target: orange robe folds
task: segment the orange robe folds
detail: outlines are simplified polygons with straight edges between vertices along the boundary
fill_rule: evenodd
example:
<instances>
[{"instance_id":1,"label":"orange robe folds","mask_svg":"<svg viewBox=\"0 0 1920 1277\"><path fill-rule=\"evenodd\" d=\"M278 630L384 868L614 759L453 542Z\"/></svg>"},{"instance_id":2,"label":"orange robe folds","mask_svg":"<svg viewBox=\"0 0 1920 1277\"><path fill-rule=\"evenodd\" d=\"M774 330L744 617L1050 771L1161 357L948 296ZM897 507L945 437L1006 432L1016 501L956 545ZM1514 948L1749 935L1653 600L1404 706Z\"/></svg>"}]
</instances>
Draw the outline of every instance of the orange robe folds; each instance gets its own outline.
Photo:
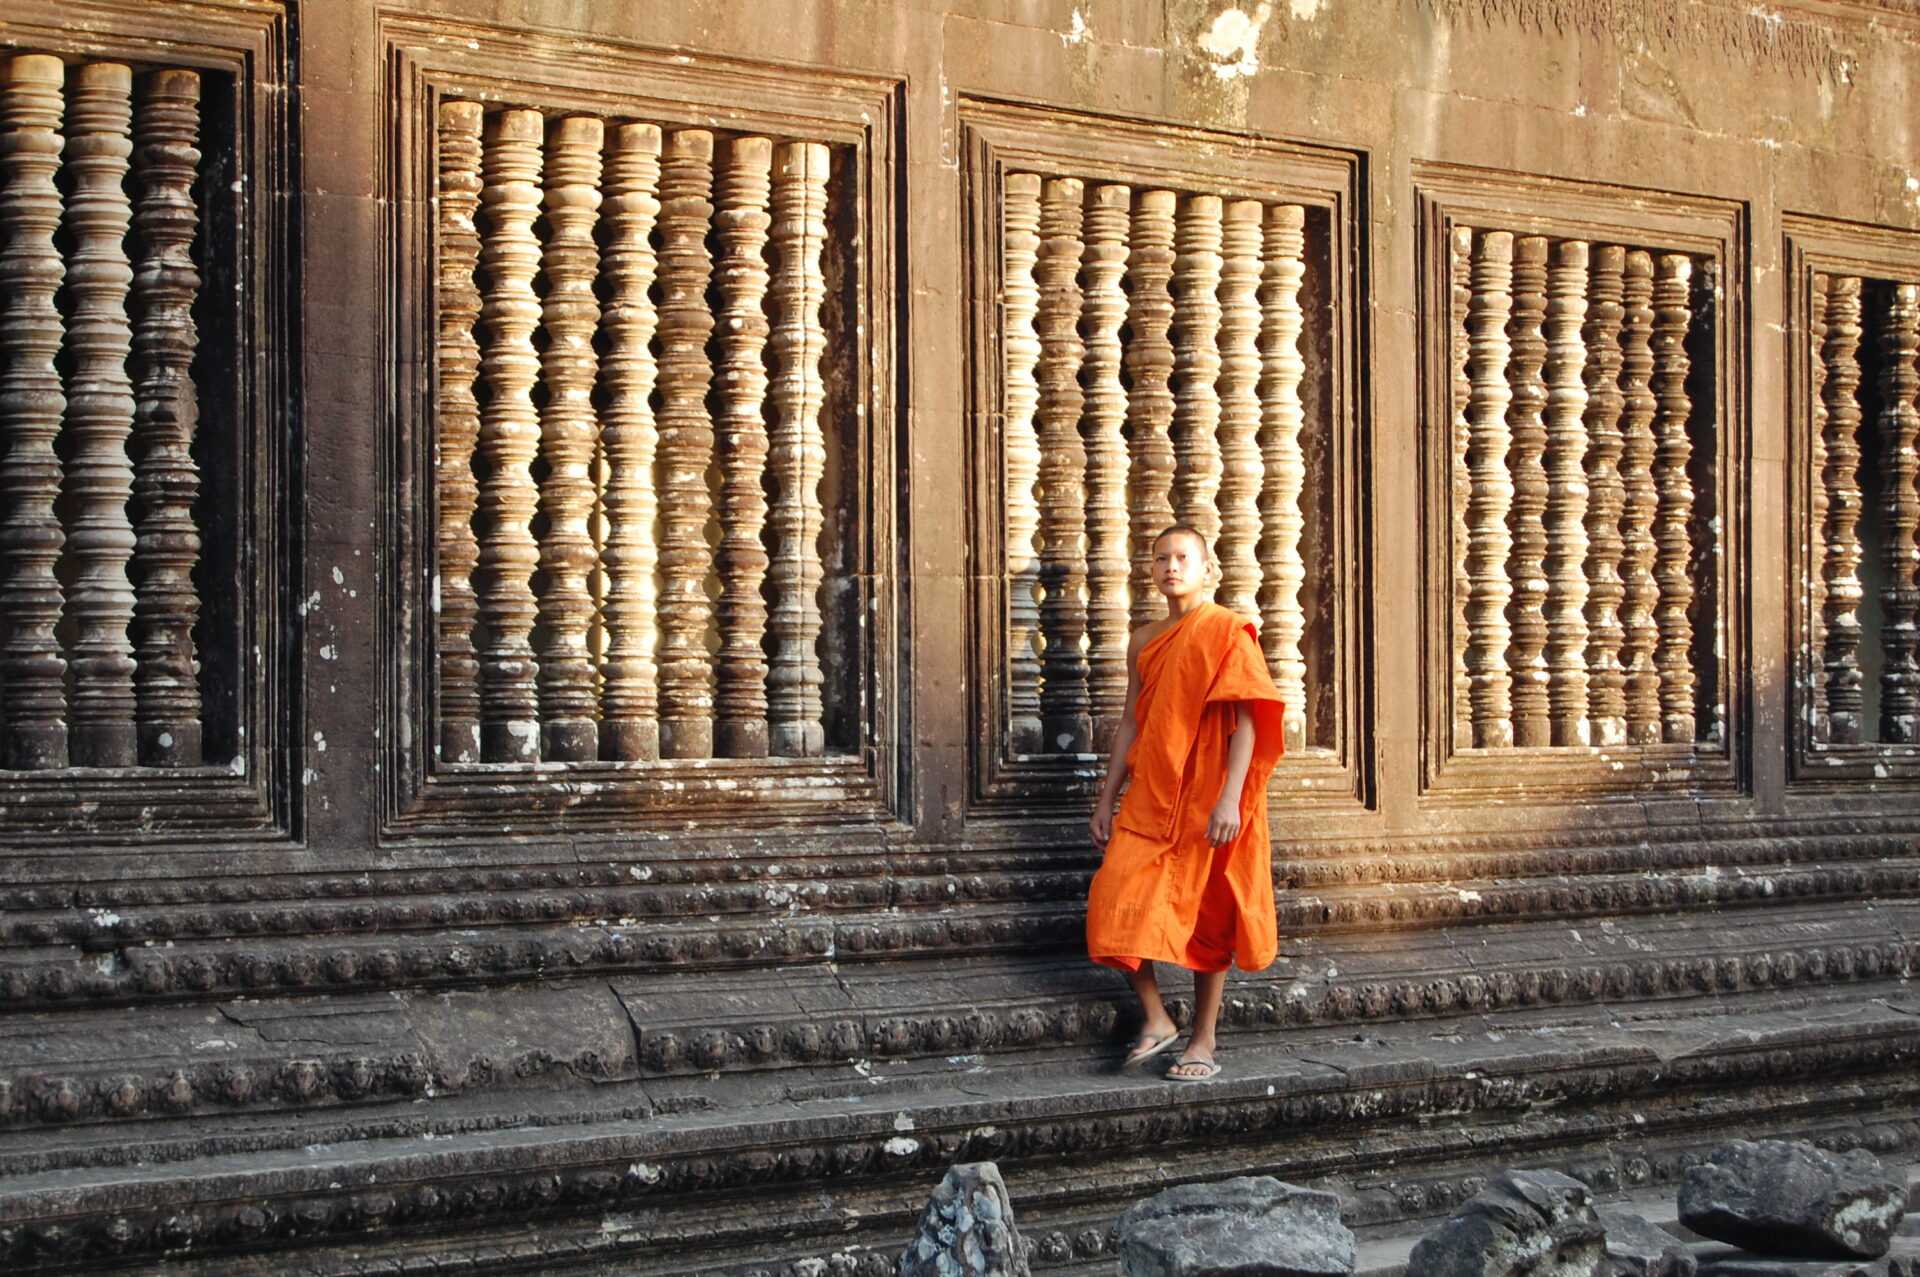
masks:
<instances>
[{"instance_id":1,"label":"orange robe folds","mask_svg":"<svg viewBox=\"0 0 1920 1277\"><path fill-rule=\"evenodd\" d=\"M1093 961L1130 971L1151 959L1205 972L1263 969L1275 959L1277 943L1265 785L1283 749L1282 706L1251 625L1230 610L1208 602L1197 607L1139 651L1135 741L1128 759L1130 779L1088 901L1087 941ZM1223 787L1237 704L1247 705L1257 737L1240 798L1241 830L1232 844L1216 849L1206 839L1209 817Z\"/></svg>"}]
</instances>

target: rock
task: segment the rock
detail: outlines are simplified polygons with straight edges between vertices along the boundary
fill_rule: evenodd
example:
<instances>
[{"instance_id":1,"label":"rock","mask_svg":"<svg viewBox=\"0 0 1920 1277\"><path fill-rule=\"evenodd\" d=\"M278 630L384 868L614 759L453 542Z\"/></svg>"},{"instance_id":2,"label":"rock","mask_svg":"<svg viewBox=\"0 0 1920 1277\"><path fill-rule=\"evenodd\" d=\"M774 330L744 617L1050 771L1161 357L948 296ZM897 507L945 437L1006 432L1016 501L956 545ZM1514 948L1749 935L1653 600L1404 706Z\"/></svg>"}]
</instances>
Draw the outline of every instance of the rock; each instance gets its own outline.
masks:
<instances>
[{"instance_id":1,"label":"rock","mask_svg":"<svg viewBox=\"0 0 1920 1277\"><path fill-rule=\"evenodd\" d=\"M1585 1184L1552 1171L1504 1171L1484 1191L1413 1247L1406 1271L1423 1277L1602 1277L1606 1238Z\"/></svg>"},{"instance_id":2,"label":"rock","mask_svg":"<svg viewBox=\"0 0 1920 1277\"><path fill-rule=\"evenodd\" d=\"M1804 1143L1777 1141L1735 1141L1714 1150L1708 1161L1687 1170L1679 1197L1680 1223L1701 1235L1757 1254L1807 1258L1874 1258L1886 1253L1905 1208L1905 1185L1884 1174L1876 1157L1862 1149L1837 1157Z\"/></svg>"},{"instance_id":3,"label":"rock","mask_svg":"<svg viewBox=\"0 0 1920 1277\"><path fill-rule=\"evenodd\" d=\"M1642 1218L1620 1209L1603 1207L1597 1212L1605 1233L1606 1273L1611 1277L1694 1277L1697 1264L1686 1243L1672 1234Z\"/></svg>"},{"instance_id":4,"label":"rock","mask_svg":"<svg viewBox=\"0 0 1920 1277\"><path fill-rule=\"evenodd\" d=\"M1117 1228L1122 1269L1128 1277L1336 1277L1353 1272L1356 1260L1354 1237L1340 1220L1338 1199L1334 1194L1306 1189L1263 1176L1175 1187L1134 1205L1122 1217Z\"/></svg>"},{"instance_id":5,"label":"rock","mask_svg":"<svg viewBox=\"0 0 1920 1277\"><path fill-rule=\"evenodd\" d=\"M1910 1238L1900 1238L1887 1254L1878 1258L1817 1259L1769 1257L1716 1243L1705 1243L1691 1248L1696 1260L1698 1277L1920 1277L1920 1245Z\"/></svg>"},{"instance_id":6,"label":"rock","mask_svg":"<svg viewBox=\"0 0 1920 1277\"><path fill-rule=\"evenodd\" d=\"M898 1265L898 1277L1030 1277L1027 1244L1017 1230L1007 1190L994 1162L954 1165L935 1190Z\"/></svg>"}]
</instances>

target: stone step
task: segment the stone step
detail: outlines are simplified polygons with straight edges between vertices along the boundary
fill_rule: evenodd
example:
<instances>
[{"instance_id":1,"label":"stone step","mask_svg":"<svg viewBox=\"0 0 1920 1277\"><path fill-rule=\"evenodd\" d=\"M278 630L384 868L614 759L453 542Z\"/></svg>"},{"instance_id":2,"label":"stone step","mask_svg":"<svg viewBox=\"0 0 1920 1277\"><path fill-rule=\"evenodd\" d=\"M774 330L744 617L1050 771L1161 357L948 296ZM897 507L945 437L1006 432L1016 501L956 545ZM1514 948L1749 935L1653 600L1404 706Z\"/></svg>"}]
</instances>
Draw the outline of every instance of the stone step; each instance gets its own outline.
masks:
<instances>
[{"instance_id":1,"label":"stone step","mask_svg":"<svg viewBox=\"0 0 1920 1277\"><path fill-rule=\"evenodd\" d=\"M421 1255L456 1270L505 1271L469 1233L489 1228L532 1245L585 1247L561 1263L613 1264L630 1273L684 1272L688 1244L718 1253L856 1242L870 1251L902 1243L928 1187L955 1160L996 1160L1061 1262L1074 1261L1092 1223L1163 1184L1260 1171L1298 1182L1346 1182L1362 1227L1420 1215L1466 1194L1462 1171L1484 1146L1549 1148L1653 1182L1677 1167L1681 1148L1741 1130L1845 1121L1865 1139L1904 1139L1920 1096L1920 1018L1883 995L1792 1006L1780 998L1728 1003L1681 1021L1574 1019L1544 1009L1355 1033L1325 1028L1250 1038L1223 1051L1223 1077L1189 1087L1094 1067L1088 1058L981 1060L927 1072L874 1064L806 1092L732 1088L734 1079L711 1080L705 1107L641 1081L609 1089L654 1102L627 1115L544 1109L547 1093L527 1092L517 1113L497 1094L412 1104L418 1125L410 1133L352 1139L323 1115L303 1115L285 1142L127 1165L71 1165L10 1174L0 1185L0 1258L13 1267L142 1262L185 1248L170 1271L203 1253L207 1271L273 1271L273 1246L301 1239L303 1272L349 1272L356 1235L416 1231ZM1434 1167L1452 1187L1401 1200ZM234 1252L263 1252L250 1270ZM457 1226L459 1244L434 1234Z\"/></svg>"},{"instance_id":2,"label":"stone step","mask_svg":"<svg viewBox=\"0 0 1920 1277\"><path fill-rule=\"evenodd\" d=\"M936 957L856 962L802 953L783 966L747 965L705 973L695 988L677 971L593 971L585 961L558 961L544 984L402 988L378 993L320 989L295 997L205 997L205 1001L83 1007L0 1018L0 1121L15 1128L334 1108L494 1090L600 1088L644 1080L658 1097L697 1097L718 1074L769 1094L808 1094L881 1063L900 1077L986 1056L1087 1061L1118 1053L1132 1032L1132 998L1118 973L1045 952L970 958L963 968ZM1324 1029L1353 1032L1541 1009L1574 1024L1690 1018L1731 999L1792 1007L1902 975L1920 960L1920 909L1896 903L1865 910L1812 904L1730 918L1708 932L1679 915L1598 924L1501 924L1292 940L1268 972L1232 977L1221 1023L1229 1043ZM1177 1019L1190 1014L1190 977L1169 971L1166 990ZM123 1044L108 1064L96 1047L104 1034ZM466 961L486 961L496 950L470 949Z\"/></svg>"}]
</instances>

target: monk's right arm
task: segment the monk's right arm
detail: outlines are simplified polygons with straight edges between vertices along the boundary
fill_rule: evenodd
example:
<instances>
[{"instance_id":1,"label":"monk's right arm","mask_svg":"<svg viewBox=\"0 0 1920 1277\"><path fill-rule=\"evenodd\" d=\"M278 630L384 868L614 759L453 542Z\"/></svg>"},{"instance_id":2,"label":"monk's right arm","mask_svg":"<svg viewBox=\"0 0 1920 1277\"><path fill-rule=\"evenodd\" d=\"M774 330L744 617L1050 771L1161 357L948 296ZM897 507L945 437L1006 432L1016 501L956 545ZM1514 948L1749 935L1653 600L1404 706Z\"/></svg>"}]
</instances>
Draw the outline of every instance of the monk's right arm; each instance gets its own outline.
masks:
<instances>
[{"instance_id":1,"label":"monk's right arm","mask_svg":"<svg viewBox=\"0 0 1920 1277\"><path fill-rule=\"evenodd\" d=\"M1128 774L1128 761L1137 733L1136 712L1138 681L1136 655L1141 642L1138 631L1130 641L1127 658L1128 681L1124 709L1112 743L1106 778L1089 823L1090 834L1095 845L1103 849L1111 834L1112 823L1120 794Z\"/></svg>"}]
</instances>

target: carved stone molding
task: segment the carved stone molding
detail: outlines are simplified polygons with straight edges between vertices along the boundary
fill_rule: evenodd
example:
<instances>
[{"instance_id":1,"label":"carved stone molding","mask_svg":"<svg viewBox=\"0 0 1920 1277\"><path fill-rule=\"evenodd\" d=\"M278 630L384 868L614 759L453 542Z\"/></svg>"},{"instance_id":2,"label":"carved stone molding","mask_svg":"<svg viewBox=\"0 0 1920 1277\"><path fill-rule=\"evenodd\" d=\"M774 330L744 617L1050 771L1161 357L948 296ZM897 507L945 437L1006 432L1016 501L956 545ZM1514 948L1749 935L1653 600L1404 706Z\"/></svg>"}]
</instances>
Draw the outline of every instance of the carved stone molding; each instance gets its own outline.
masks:
<instances>
[{"instance_id":1,"label":"carved stone molding","mask_svg":"<svg viewBox=\"0 0 1920 1277\"><path fill-rule=\"evenodd\" d=\"M1790 693L1790 778L1795 785L1876 793L1886 782L1920 779L1920 747L1912 740L1916 681L1910 621L1915 595L1913 567L1916 407L1915 349L1920 346L1915 290L1920 287L1920 237L1908 230L1787 217L1785 362L1788 381L1791 537L1788 570L1795 674ZM1882 624L1866 624L1861 613L1871 594Z\"/></svg>"},{"instance_id":2,"label":"carved stone molding","mask_svg":"<svg viewBox=\"0 0 1920 1277\"><path fill-rule=\"evenodd\" d=\"M142 847L217 834L264 846L283 843L294 822L283 715L271 711L289 682L282 555L298 495L288 487L286 457L298 395L287 391L295 348L288 316L298 274L284 261L293 210L280 195L289 110L289 17L278 4L202 8L166 25L162 45L146 17L104 4L25 4L10 13L0 60L9 159L0 175L0 219L14 230L4 251L21 286L0 313L0 346L11 352L0 394L0 429L9 435L7 526L0 528L0 650L6 676L3 855L36 854L50 834L84 829L99 841ZM203 277L217 278L242 304L197 306ZM263 623L244 653L239 615ZM196 502L203 487L221 491L219 503Z\"/></svg>"},{"instance_id":3,"label":"carved stone molding","mask_svg":"<svg viewBox=\"0 0 1920 1277\"><path fill-rule=\"evenodd\" d=\"M1423 570L1448 588L1423 591L1423 788L1433 802L1472 802L1497 789L1534 798L1632 792L1736 793L1748 763L1724 724L1741 721L1743 648L1732 643L1743 585L1731 525L1745 515L1733 502L1745 404L1738 377L1743 324L1737 293L1745 245L1744 212L1735 204L1432 164L1416 173L1420 212L1423 399Z\"/></svg>"},{"instance_id":4,"label":"carved stone molding","mask_svg":"<svg viewBox=\"0 0 1920 1277\"><path fill-rule=\"evenodd\" d=\"M514 837L536 826L610 835L695 813L751 828L805 815L871 827L888 819L899 769L887 762L899 696L875 682L894 673L891 562L891 496L870 496L893 475L891 383L892 291L868 283L892 278L891 166L897 162L893 81L765 67L747 80L652 50L613 43L527 44L510 31L462 24L456 41L437 19L387 15L381 21L396 152L413 158L390 175L396 218L394 349L416 348L451 323L438 367L459 373L461 281L436 293L420 209L433 207L432 134L443 107L480 103L487 122L480 167L499 172L480 192L478 279L502 299L482 302L478 337L481 403L476 606L464 620L415 597L418 565L460 550L461 483L437 495L421 483L431 434L412 395L392 425L417 487L383 493L381 536L395 565L379 610L383 662L408 686L379 735L382 838ZM478 758L446 752L442 722L398 706L426 704L436 653L419 626L431 616L458 690L459 623L481 644L482 734ZM534 129L524 173L512 168L509 121ZM823 505L823 491L880 520L847 527ZM507 214L545 208L535 237ZM524 284L514 319L507 328L506 291Z\"/></svg>"},{"instance_id":5,"label":"carved stone molding","mask_svg":"<svg viewBox=\"0 0 1920 1277\"><path fill-rule=\"evenodd\" d=\"M1117 702L1121 618L1137 627L1160 613L1148 574L1152 538L1173 521L1191 521L1217 547L1220 599L1262 627L1262 647L1288 698L1289 763L1274 778L1274 801L1351 812L1362 809L1368 751L1358 716L1360 611L1338 602L1351 596L1358 470L1334 464L1360 447L1364 410L1346 388L1360 332L1349 303L1358 168L1348 153L1193 131L1191 146L1168 148L1161 127L972 100L963 105L969 224L967 244L972 419L1003 425L972 440L973 559L996 569L979 580L969 611L970 661L992 674L973 679L971 825L1067 813L1084 804L1098 778L1095 750ZM1117 541L1124 502L1127 571L1121 576ZM1080 266L1074 288L1053 262L1070 258Z\"/></svg>"}]
</instances>

